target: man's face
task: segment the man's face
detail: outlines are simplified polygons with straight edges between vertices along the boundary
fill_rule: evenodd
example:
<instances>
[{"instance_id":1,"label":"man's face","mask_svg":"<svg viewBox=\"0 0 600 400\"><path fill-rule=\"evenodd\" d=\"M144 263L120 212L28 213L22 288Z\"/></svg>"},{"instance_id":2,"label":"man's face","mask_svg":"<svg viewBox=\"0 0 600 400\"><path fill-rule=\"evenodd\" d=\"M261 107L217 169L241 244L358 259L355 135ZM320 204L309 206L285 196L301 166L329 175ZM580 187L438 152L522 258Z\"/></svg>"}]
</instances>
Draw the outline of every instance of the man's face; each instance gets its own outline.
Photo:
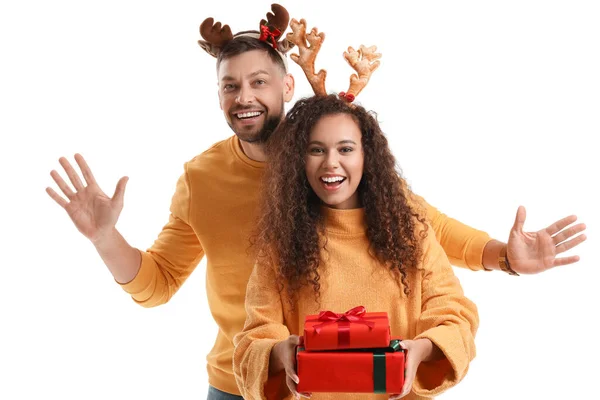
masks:
<instances>
[{"instance_id":1,"label":"man's face","mask_svg":"<svg viewBox=\"0 0 600 400\"><path fill-rule=\"evenodd\" d=\"M293 95L293 77L285 74L280 67L271 60L264 50L252 50L222 61L218 70L219 96L220 106L229 125L240 140L252 143L264 143L285 115L284 102L290 101Z\"/></svg>"}]
</instances>

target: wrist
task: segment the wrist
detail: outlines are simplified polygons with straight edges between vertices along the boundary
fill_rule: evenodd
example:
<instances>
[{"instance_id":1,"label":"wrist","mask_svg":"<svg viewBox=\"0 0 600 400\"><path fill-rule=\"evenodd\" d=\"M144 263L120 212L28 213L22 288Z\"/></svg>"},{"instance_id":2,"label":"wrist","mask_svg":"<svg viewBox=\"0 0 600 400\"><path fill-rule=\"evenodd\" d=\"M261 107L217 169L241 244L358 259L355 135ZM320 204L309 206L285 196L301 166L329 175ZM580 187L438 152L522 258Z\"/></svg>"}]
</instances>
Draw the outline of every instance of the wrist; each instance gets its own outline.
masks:
<instances>
[{"instance_id":1,"label":"wrist","mask_svg":"<svg viewBox=\"0 0 600 400\"><path fill-rule=\"evenodd\" d=\"M415 342L418 346L422 361L426 361L427 360L431 357L433 349L433 343L430 339L426 338L420 338L415 341Z\"/></svg>"},{"instance_id":2,"label":"wrist","mask_svg":"<svg viewBox=\"0 0 600 400\"><path fill-rule=\"evenodd\" d=\"M424 362L431 361L435 361L440 359L444 357L443 353L438 346L433 343L430 339L426 338L421 338L416 341L419 345L420 350L422 355L422 361Z\"/></svg>"},{"instance_id":3,"label":"wrist","mask_svg":"<svg viewBox=\"0 0 600 400\"><path fill-rule=\"evenodd\" d=\"M506 244L497 240L492 239L485 245L482 258L482 265L484 270L489 271L496 270L500 270L499 257L503 249L506 249Z\"/></svg>"},{"instance_id":4,"label":"wrist","mask_svg":"<svg viewBox=\"0 0 600 400\"><path fill-rule=\"evenodd\" d=\"M284 342L280 341L272 347L269 359L269 375L275 375L279 373L284 370L284 366L282 362L280 357L281 347Z\"/></svg>"},{"instance_id":5,"label":"wrist","mask_svg":"<svg viewBox=\"0 0 600 400\"><path fill-rule=\"evenodd\" d=\"M511 275L519 276L519 274L512 269L507 254L507 244L496 240L490 240L484 248L483 261L483 269L487 271L496 270L503 271Z\"/></svg>"},{"instance_id":6,"label":"wrist","mask_svg":"<svg viewBox=\"0 0 600 400\"><path fill-rule=\"evenodd\" d=\"M93 245L98 249L106 249L111 248L118 239L120 235L116 229L117 228L113 227L105 232L100 233L94 238L90 239Z\"/></svg>"},{"instance_id":7,"label":"wrist","mask_svg":"<svg viewBox=\"0 0 600 400\"><path fill-rule=\"evenodd\" d=\"M517 272L513 270L510 264L507 252L507 246L504 246L499 255L499 266L501 270L509 274L509 275L520 276Z\"/></svg>"}]
</instances>

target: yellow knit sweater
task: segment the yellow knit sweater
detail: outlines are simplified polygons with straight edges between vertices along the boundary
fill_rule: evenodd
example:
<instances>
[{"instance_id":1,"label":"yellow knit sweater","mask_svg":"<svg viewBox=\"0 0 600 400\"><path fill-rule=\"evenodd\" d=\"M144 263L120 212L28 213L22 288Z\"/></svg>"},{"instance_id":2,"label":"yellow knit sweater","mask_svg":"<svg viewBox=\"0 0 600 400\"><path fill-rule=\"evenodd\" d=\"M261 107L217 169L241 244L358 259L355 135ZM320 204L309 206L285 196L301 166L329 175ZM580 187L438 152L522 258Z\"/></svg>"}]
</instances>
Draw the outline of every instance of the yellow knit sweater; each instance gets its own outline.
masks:
<instances>
[{"instance_id":1,"label":"yellow knit sweater","mask_svg":"<svg viewBox=\"0 0 600 400\"><path fill-rule=\"evenodd\" d=\"M391 334L406 339L428 338L441 349L445 356L443 360L421 364L409 400L434 396L454 385L464 377L475 354L474 336L479 322L476 306L466 298L443 250L430 230L423 244L423 261L418 268L409 272L407 278L411 295L407 297L387 268L370 255L363 209L339 210L324 208L327 224L327 245L319 269L321 288L321 308L316 302L312 286L301 288L294 308L290 307L287 291L279 291L275 271L271 268L258 264L251 275L246 296L247 320L243 331L234 337L234 373L245 400L266 399L264 388L268 380L269 360L272 347L292 334L301 335L305 316L324 310L342 312L359 305L365 306L368 311L389 313ZM370 394L335 394L313 393L312 399L321 400L337 398L352 399L385 399L390 396Z\"/></svg>"},{"instance_id":2,"label":"yellow knit sweater","mask_svg":"<svg viewBox=\"0 0 600 400\"><path fill-rule=\"evenodd\" d=\"M254 264L254 259L249 251L249 236L253 230L258 208L261 181L264 171L265 164L251 160L243 152L236 136L220 142L185 164L185 170L178 182L172 201L170 218L155 242L147 251L141 251L142 261L140 270L134 279L122 287L143 307L152 307L168 302L193 271L204 255L207 255L206 288L209 306L213 317L219 328L214 346L207 358L208 365L209 383L218 389L233 394L239 394L232 370L233 336L242 330L246 316L244 305L247 284ZM431 223L438 239L453 264L477 270L482 268L482 258L483 248L490 238L486 233L474 229L446 216L423 201L427 216Z\"/></svg>"}]
</instances>

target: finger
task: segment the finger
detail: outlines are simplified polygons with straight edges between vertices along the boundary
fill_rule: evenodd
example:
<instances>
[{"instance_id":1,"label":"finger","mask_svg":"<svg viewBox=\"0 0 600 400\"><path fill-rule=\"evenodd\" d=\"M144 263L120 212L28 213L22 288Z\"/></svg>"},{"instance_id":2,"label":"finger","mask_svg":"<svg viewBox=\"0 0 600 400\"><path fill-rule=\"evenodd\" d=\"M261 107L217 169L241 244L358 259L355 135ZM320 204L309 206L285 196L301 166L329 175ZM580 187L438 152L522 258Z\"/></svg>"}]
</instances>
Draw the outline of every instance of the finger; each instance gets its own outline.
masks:
<instances>
[{"instance_id":1,"label":"finger","mask_svg":"<svg viewBox=\"0 0 600 400\"><path fill-rule=\"evenodd\" d=\"M553 235L560 231L567 226L571 224L577 220L577 218L574 214L570 216L566 217L558 221L557 221L546 228L546 232L551 235Z\"/></svg>"},{"instance_id":2,"label":"finger","mask_svg":"<svg viewBox=\"0 0 600 400\"><path fill-rule=\"evenodd\" d=\"M87 163L83 157L79 154L75 154L75 159L82 173L85 180L88 185L95 184L96 184L96 181Z\"/></svg>"},{"instance_id":3,"label":"finger","mask_svg":"<svg viewBox=\"0 0 600 400\"><path fill-rule=\"evenodd\" d=\"M286 366L285 369L286 374L296 385L299 381L299 378L292 367Z\"/></svg>"},{"instance_id":4,"label":"finger","mask_svg":"<svg viewBox=\"0 0 600 400\"><path fill-rule=\"evenodd\" d=\"M288 388L296 400L300 398L300 394L297 392L297 388L296 383L288 374L286 377L286 383Z\"/></svg>"},{"instance_id":5,"label":"finger","mask_svg":"<svg viewBox=\"0 0 600 400\"><path fill-rule=\"evenodd\" d=\"M554 244L557 245L562 242L568 239L585 230L586 229L586 225L582 223L576 225L562 231L556 234L553 238Z\"/></svg>"},{"instance_id":6,"label":"finger","mask_svg":"<svg viewBox=\"0 0 600 400\"><path fill-rule=\"evenodd\" d=\"M391 394L389 398L389 400L397 400L401 398L403 396L400 394Z\"/></svg>"},{"instance_id":7,"label":"finger","mask_svg":"<svg viewBox=\"0 0 600 400\"><path fill-rule=\"evenodd\" d=\"M553 267L563 266L565 265L572 264L579 261L581 257L574 255L576 256L572 256L560 258L556 258L553 263Z\"/></svg>"},{"instance_id":8,"label":"finger","mask_svg":"<svg viewBox=\"0 0 600 400\"><path fill-rule=\"evenodd\" d=\"M406 386L407 381L406 383L405 381L405 386L403 388L403 392L399 395L399 399L400 398L407 396L410 392L412 387L412 381L411 381L409 386Z\"/></svg>"},{"instance_id":9,"label":"finger","mask_svg":"<svg viewBox=\"0 0 600 400\"><path fill-rule=\"evenodd\" d=\"M403 397L410 393L412 389L412 384L414 380L416 373L415 365L417 362L412 355L414 353L410 351L413 343L414 342L409 340L400 342L401 347L406 350L405 374L405 379L402 391L399 397Z\"/></svg>"},{"instance_id":10,"label":"finger","mask_svg":"<svg viewBox=\"0 0 600 400\"><path fill-rule=\"evenodd\" d=\"M53 188L48 187L47 186L46 191L50 197L56 201L62 208L66 208L68 202L65 200L52 189Z\"/></svg>"},{"instance_id":11,"label":"finger","mask_svg":"<svg viewBox=\"0 0 600 400\"><path fill-rule=\"evenodd\" d=\"M407 374L407 378L404 383L402 390L402 392L399 396L399 398L403 397L407 395L411 392L413 380L414 380L412 376Z\"/></svg>"},{"instance_id":12,"label":"finger","mask_svg":"<svg viewBox=\"0 0 600 400\"><path fill-rule=\"evenodd\" d=\"M84 188L84 187L77 173L67 159L63 157L59 158L59 162L67 174L76 191L78 191Z\"/></svg>"},{"instance_id":13,"label":"finger","mask_svg":"<svg viewBox=\"0 0 600 400\"><path fill-rule=\"evenodd\" d=\"M113 201L121 203L123 202L126 185L128 181L128 177L123 177L118 181L112 200Z\"/></svg>"},{"instance_id":14,"label":"finger","mask_svg":"<svg viewBox=\"0 0 600 400\"><path fill-rule=\"evenodd\" d=\"M308 393L304 392L303 393L299 393L300 396L306 398L310 398L312 397L312 393Z\"/></svg>"},{"instance_id":15,"label":"finger","mask_svg":"<svg viewBox=\"0 0 600 400\"><path fill-rule=\"evenodd\" d=\"M514 224L512 229L518 232L522 232L526 217L526 211L524 207L519 205L516 215Z\"/></svg>"},{"instance_id":16,"label":"finger","mask_svg":"<svg viewBox=\"0 0 600 400\"><path fill-rule=\"evenodd\" d=\"M556 253L559 254L571 249L585 241L588 237L584 234L582 234L572 239L562 243L560 245L556 246Z\"/></svg>"},{"instance_id":17,"label":"finger","mask_svg":"<svg viewBox=\"0 0 600 400\"><path fill-rule=\"evenodd\" d=\"M61 190L67 197L67 198L71 199L75 194L58 173L57 171L53 170L52 170L50 174L53 179Z\"/></svg>"}]
</instances>

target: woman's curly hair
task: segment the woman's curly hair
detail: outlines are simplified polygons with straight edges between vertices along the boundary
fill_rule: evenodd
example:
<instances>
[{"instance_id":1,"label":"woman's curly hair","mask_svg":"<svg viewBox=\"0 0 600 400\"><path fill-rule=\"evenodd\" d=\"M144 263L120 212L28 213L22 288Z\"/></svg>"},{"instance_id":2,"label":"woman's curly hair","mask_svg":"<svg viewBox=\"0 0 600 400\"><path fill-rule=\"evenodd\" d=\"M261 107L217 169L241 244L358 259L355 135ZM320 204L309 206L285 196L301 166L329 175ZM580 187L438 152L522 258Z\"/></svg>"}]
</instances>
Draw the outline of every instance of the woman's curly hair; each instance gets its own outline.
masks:
<instances>
[{"instance_id":1,"label":"woman's curly hair","mask_svg":"<svg viewBox=\"0 0 600 400\"><path fill-rule=\"evenodd\" d=\"M324 220L320 212L321 203L308 182L305 170L305 158L307 153L310 133L317 122L324 116L335 114L349 114L361 129L364 160L364 172L358 187L360 201L365 210L368 237L372 254L391 270L404 287L404 292L408 295L407 270L417 267L422 255L420 242L427 235L425 221L409 204L407 197L409 193L384 136L375 117L360 106L346 102L333 95L304 98L297 102L271 137L266 148L268 162L263 184L263 190L257 231L253 242L257 247L258 261L274 267L278 274L280 288L287 287L290 300L303 285L312 285L318 301L320 288L320 252L326 245ZM417 235L416 220L424 225Z\"/></svg>"}]
</instances>

